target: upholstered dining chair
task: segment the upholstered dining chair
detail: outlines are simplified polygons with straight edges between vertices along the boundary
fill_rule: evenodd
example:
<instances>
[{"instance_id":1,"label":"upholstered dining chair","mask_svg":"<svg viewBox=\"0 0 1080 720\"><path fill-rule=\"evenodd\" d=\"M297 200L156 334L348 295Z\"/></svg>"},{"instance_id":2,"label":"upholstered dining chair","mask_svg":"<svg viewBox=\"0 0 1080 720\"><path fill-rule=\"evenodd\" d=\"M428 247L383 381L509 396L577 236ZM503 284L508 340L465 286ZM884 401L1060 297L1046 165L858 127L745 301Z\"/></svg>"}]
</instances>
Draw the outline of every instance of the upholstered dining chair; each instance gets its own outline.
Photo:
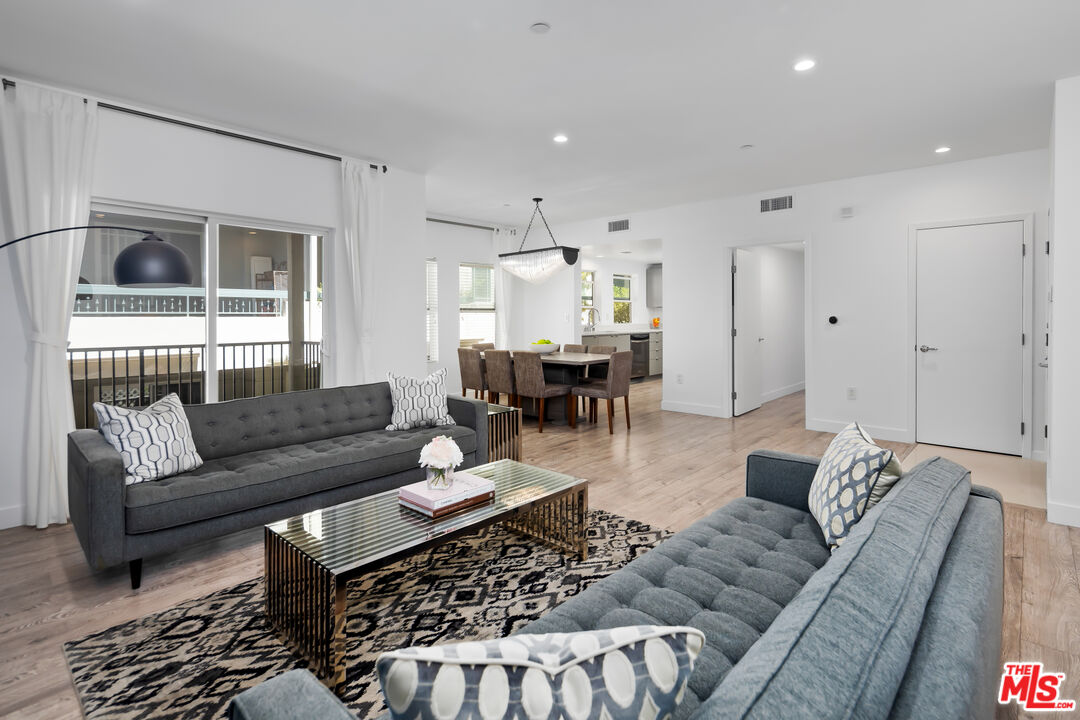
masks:
<instances>
[{"instance_id":1,"label":"upholstered dining chair","mask_svg":"<svg viewBox=\"0 0 1080 720\"><path fill-rule=\"evenodd\" d=\"M609 355L614 354L617 350L617 346L595 345L590 345L587 349L587 353ZM606 378L608 368L602 365L589 367L589 378Z\"/></svg>"},{"instance_id":2,"label":"upholstered dining chair","mask_svg":"<svg viewBox=\"0 0 1080 720\"><path fill-rule=\"evenodd\" d=\"M499 404L501 394L506 394L508 405L517 406L517 394L511 353L507 351L487 350L484 354L484 362L488 387L488 396L489 402Z\"/></svg>"},{"instance_id":3,"label":"upholstered dining chair","mask_svg":"<svg viewBox=\"0 0 1080 720\"><path fill-rule=\"evenodd\" d=\"M582 353L586 352L586 346L582 344L564 344L562 350L563 352L576 353Z\"/></svg>"},{"instance_id":4,"label":"upholstered dining chair","mask_svg":"<svg viewBox=\"0 0 1080 720\"><path fill-rule=\"evenodd\" d=\"M515 351L513 357L513 365L517 396L519 400L524 397L532 398L538 400L538 431L542 434L546 399L553 397L565 397L567 415L571 427L576 427L576 403L571 394L571 386L567 384L550 384L545 382L540 354L535 352Z\"/></svg>"},{"instance_id":5,"label":"upholstered dining chair","mask_svg":"<svg viewBox=\"0 0 1080 720\"><path fill-rule=\"evenodd\" d=\"M595 423L597 419L597 402L601 399L606 399L609 434L613 434L614 399L624 397L624 410L627 429L629 432L631 426L629 400L629 395L632 354L631 350L612 354L608 374L605 380L577 386L572 389L573 395L589 399L589 420Z\"/></svg>"},{"instance_id":6,"label":"upholstered dining chair","mask_svg":"<svg viewBox=\"0 0 1080 720\"><path fill-rule=\"evenodd\" d=\"M480 398L487 389L487 385L480 356L480 351L470 348L458 348L459 368L462 385L462 396L466 395L467 389L473 389L475 398Z\"/></svg>"},{"instance_id":7,"label":"upholstered dining chair","mask_svg":"<svg viewBox=\"0 0 1080 720\"><path fill-rule=\"evenodd\" d=\"M471 346L473 350L482 351L491 350L495 348L495 343L476 343Z\"/></svg>"},{"instance_id":8,"label":"upholstered dining chair","mask_svg":"<svg viewBox=\"0 0 1080 720\"><path fill-rule=\"evenodd\" d=\"M585 377L578 384L585 384L598 381L602 383L606 379L608 372L608 365L593 365L586 368L585 373ZM617 346L597 345L592 345L587 348L586 352L593 354L611 355L616 352ZM585 412L585 399L583 396L582 401L582 411Z\"/></svg>"}]
</instances>

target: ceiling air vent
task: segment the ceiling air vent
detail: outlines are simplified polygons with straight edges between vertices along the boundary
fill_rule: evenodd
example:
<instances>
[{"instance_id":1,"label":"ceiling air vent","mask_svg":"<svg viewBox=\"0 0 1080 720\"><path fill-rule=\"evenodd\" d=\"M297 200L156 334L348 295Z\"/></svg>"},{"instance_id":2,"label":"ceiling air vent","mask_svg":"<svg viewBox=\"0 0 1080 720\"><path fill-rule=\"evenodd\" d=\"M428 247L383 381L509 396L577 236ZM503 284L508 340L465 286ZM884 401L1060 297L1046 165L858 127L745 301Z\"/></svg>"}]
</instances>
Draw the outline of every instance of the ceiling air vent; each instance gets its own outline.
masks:
<instances>
[{"instance_id":1,"label":"ceiling air vent","mask_svg":"<svg viewBox=\"0 0 1080 720\"><path fill-rule=\"evenodd\" d=\"M608 233L626 231L630 230L630 223L629 219L624 219L620 220L608 221Z\"/></svg>"},{"instance_id":2,"label":"ceiling air vent","mask_svg":"<svg viewBox=\"0 0 1080 720\"><path fill-rule=\"evenodd\" d=\"M791 209L793 206L793 195L784 196L765 199L760 200L760 212L763 213Z\"/></svg>"}]
</instances>

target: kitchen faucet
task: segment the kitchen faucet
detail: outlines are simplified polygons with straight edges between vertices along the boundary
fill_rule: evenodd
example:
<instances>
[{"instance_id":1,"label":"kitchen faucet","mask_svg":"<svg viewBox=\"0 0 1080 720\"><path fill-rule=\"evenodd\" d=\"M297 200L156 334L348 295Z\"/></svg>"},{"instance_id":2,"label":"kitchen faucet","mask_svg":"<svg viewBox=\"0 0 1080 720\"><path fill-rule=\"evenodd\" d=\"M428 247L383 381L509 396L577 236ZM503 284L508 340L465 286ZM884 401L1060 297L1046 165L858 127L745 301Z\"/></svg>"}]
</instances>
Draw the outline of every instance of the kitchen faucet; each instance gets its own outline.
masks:
<instances>
[{"instance_id":1,"label":"kitchen faucet","mask_svg":"<svg viewBox=\"0 0 1080 720\"><path fill-rule=\"evenodd\" d=\"M585 329L590 332L594 330L600 318L599 311L595 308L589 308L586 314L586 318Z\"/></svg>"}]
</instances>

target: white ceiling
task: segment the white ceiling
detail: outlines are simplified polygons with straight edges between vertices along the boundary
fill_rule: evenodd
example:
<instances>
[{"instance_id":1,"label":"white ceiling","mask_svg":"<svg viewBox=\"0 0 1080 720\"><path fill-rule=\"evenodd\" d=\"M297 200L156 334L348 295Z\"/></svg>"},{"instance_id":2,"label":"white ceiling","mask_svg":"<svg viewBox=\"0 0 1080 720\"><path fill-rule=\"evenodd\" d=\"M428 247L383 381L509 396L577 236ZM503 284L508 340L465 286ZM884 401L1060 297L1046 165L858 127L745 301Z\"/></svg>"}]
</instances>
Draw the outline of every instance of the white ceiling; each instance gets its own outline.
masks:
<instances>
[{"instance_id":1,"label":"white ceiling","mask_svg":"<svg viewBox=\"0 0 1080 720\"><path fill-rule=\"evenodd\" d=\"M1047 146L1054 79L1080 74L1080 3L1073 0L755 0L751 2L623 0L324 0L300 3L283 0L0 0L0 68L11 74L370 159L428 174L428 209L434 214L524 224L534 195L546 197L545 210L553 223L817 181ZM818 68L801 76L790 68L797 57L816 57ZM553 27L547 35L532 34L528 27L541 19ZM945 158L931 153L941 143L955 148ZM570 136L565 146L550 142L556 131Z\"/></svg>"}]
</instances>

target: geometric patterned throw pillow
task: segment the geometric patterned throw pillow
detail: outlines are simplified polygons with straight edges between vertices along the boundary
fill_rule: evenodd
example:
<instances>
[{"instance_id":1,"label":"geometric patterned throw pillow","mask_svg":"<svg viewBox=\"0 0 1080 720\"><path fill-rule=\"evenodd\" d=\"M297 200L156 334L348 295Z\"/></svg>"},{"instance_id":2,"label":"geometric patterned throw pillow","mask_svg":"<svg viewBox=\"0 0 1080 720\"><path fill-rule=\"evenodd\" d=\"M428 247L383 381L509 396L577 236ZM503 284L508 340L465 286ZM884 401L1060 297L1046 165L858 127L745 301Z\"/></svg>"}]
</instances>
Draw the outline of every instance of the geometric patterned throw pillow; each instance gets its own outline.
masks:
<instances>
[{"instance_id":1,"label":"geometric patterned throw pillow","mask_svg":"<svg viewBox=\"0 0 1080 720\"><path fill-rule=\"evenodd\" d=\"M808 503L811 514L815 517L831 550L839 546L870 506L880 500L899 478L901 473L900 464L893 451L878 447L857 423L852 423L834 437L820 461L808 494Z\"/></svg>"},{"instance_id":2,"label":"geometric patterned throw pillow","mask_svg":"<svg viewBox=\"0 0 1080 720\"><path fill-rule=\"evenodd\" d=\"M117 407L97 402L92 405L98 419L99 430L108 442L121 454L125 472L125 481L127 485L160 479L196 469L203 464L194 444L189 423L180 400L174 392L142 410Z\"/></svg>"},{"instance_id":3,"label":"geometric patterned throw pillow","mask_svg":"<svg viewBox=\"0 0 1080 720\"><path fill-rule=\"evenodd\" d=\"M375 665L392 720L464 719L487 720L497 718L543 719L610 718L614 719L667 718L682 700L694 662L704 646L704 634L691 627L632 626L580 633L520 634L497 640L431 647L415 647L382 654Z\"/></svg>"},{"instance_id":4,"label":"geometric patterned throw pillow","mask_svg":"<svg viewBox=\"0 0 1080 720\"><path fill-rule=\"evenodd\" d=\"M446 371L443 367L422 380L388 373L388 381L391 391L393 406L391 421L385 430L405 430L417 427L427 427L457 424L449 414L445 386Z\"/></svg>"}]
</instances>

